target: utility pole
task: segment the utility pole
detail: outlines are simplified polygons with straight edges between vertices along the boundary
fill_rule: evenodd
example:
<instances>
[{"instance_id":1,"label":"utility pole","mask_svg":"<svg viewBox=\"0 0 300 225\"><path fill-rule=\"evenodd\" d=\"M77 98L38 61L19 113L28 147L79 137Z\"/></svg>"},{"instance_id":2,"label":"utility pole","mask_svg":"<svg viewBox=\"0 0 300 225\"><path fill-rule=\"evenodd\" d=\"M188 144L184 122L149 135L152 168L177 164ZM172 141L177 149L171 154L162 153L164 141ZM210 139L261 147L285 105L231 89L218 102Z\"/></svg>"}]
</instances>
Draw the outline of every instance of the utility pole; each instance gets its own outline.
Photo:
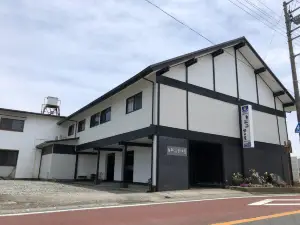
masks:
<instances>
[{"instance_id":1,"label":"utility pole","mask_svg":"<svg viewBox=\"0 0 300 225\"><path fill-rule=\"evenodd\" d=\"M297 74L295 60L296 57L300 55L300 53L294 55L293 43L293 39L294 40L300 37L300 35L299 35L292 37L292 33L298 29L300 28L300 26L298 26L293 29L292 28L292 22L297 25L299 25L300 23L300 16L298 15L294 17L293 18L293 13L300 8L300 7L298 7L292 10L288 9L288 5L292 2L295 0L291 0L287 2L283 1L284 14L286 26L288 43L290 58L291 67L293 83L295 100L296 109L297 117L297 127L300 121L300 101L299 90ZM294 184L293 179L291 161L290 153L288 153L289 163L289 173L291 185L293 185Z\"/></svg>"},{"instance_id":2,"label":"utility pole","mask_svg":"<svg viewBox=\"0 0 300 225\"><path fill-rule=\"evenodd\" d=\"M300 120L300 102L299 87L298 83L296 67L295 62L295 58L300 54L294 55L293 42L293 40L300 37L300 35L293 37L292 36L292 32L293 32L299 28L300 26L297 27L292 30L292 21L296 24L300 24L300 20L299 16L293 17L292 13L299 9L300 7L295 8L297 9L292 10L288 10L288 5L295 0L291 0L287 2L283 2L284 13L286 26L287 31L288 45L289 49L291 66L293 83L295 97L295 101L297 116L297 121L299 124Z\"/></svg>"}]
</instances>

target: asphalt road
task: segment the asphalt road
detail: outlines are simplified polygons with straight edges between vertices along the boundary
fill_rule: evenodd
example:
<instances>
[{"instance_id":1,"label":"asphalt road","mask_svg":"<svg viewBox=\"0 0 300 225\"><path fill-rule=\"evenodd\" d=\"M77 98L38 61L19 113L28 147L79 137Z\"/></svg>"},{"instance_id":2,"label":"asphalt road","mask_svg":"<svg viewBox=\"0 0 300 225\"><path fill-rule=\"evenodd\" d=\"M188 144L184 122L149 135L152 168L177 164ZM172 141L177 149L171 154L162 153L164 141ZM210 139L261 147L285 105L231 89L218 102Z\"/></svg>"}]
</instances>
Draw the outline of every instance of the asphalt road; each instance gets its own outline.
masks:
<instances>
[{"instance_id":1,"label":"asphalt road","mask_svg":"<svg viewBox=\"0 0 300 225\"><path fill-rule=\"evenodd\" d=\"M211 200L188 202L159 204L151 205L142 205L111 208L91 209L84 209L76 211L48 212L37 214L0 216L0 225L84 225L150 225L186 225L219 224L274 224L300 224L300 196L294 196L290 197L269 197L241 198L217 200ZM249 204L263 200L267 204L250 205ZM299 219L299 223L295 223L297 215ZM275 199L285 199L283 200L273 200ZM287 204L296 204L294 205L285 205ZM277 223L279 219L280 223Z\"/></svg>"}]
</instances>

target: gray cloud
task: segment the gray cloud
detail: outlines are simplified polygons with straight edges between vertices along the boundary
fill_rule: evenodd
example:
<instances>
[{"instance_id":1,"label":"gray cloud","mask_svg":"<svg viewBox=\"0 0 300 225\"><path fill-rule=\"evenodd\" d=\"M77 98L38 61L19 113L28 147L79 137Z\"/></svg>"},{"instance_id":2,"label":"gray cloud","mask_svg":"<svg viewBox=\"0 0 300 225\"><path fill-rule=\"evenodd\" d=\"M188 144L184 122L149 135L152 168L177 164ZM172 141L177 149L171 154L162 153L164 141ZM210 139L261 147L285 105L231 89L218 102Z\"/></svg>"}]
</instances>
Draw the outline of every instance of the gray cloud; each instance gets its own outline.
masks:
<instances>
[{"instance_id":1,"label":"gray cloud","mask_svg":"<svg viewBox=\"0 0 300 225\"><path fill-rule=\"evenodd\" d=\"M68 115L118 84L132 76L150 64L211 45L210 43L168 17L144 1L120 0L99 1L95 0L55 0L49 1L15 0L15 1L0 1L0 75L1 81L0 85L2 96L0 100L1 107L39 111L44 97L49 95L58 96L62 101L62 114ZM287 87L292 90L289 61L287 49L286 38L276 33L273 36L273 31L226 0L167 0L163 1L152 0L157 4L207 37L215 43L217 43L245 35ZM265 0L265 2L276 14L272 13L277 20L282 13L282 3L277 1ZM295 115L291 114L288 120L290 135L295 143L299 143L292 131L296 123ZM280 30L285 25L282 17L279 24ZM295 145L299 153L299 145ZM256 0L251 1L259 5Z\"/></svg>"}]
</instances>

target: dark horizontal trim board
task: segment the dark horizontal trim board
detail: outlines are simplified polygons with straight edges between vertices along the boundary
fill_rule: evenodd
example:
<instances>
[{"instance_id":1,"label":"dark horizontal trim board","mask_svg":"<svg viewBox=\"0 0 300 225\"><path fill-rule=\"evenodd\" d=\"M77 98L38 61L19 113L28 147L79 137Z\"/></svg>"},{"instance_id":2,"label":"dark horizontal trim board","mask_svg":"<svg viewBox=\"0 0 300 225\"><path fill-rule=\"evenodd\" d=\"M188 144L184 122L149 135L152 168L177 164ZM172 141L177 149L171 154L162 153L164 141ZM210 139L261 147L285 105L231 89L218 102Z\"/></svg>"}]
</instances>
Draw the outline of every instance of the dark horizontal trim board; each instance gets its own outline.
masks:
<instances>
[{"instance_id":1,"label":"dark horizontal trim board","mask_svg":"<svg viewBox=\"0 0 300 225\"><path fill-rule=\"evenodd\" d=\"M286 94L285 93L284 91L280 91L278 92L273 93L273 96L276 97Z\"/></svg>"},{"instance_id":2,"label":"dark horizontal trim board","mask_svg":"<svg viewBox=\"0 0 300 225\"><path fill-rule=\"evenodd\" d=\"M97 153L93 152L80 152L76 154L80 155L78 156L83 155L97 155Z\"/></svg>"},{"instance_id":3,"label":"dark horizontal trim board","mask_svg":"<svg viewBox=\"0 0 300 225\"><path fill-rule=\"evenodd\" d=\"M125 145L123 146L127 145L125 146L140 147L152 147L152 144L150 143L145 143L131 142L120 142L119 145Z\"/></svg>"},{"instance_id":4,"label":"dark horizontal trim board","mask_svg":"<svg viewBox=\"0 0 300 225\"><path fill-rule=\"evenodd\" d=\"M112 181L102 180L103 183L121 184L125 182L127 184L132 185L130 184L135 185L137 185L148 186L148 185L147 181L146 183L140 182L133 182L119 181L116 180Z\"/></svg>"},{"instance_id":5,"label":"dark horizontal trim board","mask_svg":"<svg viewBox=\"0 0 300 225\"><path fill-rule=\"evenodd\" d=\"M121 152L124 150L121 148L94 148L95 151L112 151ZM81 154L80 152L79 154Z\"/></svg>"},{"instance_id":6,"label":"dark horizontal trim board","mask_svg":"<svg viewBox=\"0 0 300 225\"><path fill-rule=\"evenodd\" d=\"M54 144L53 149L53 153L56 154L69 154L73 155L77 154L75 152L75 145L70 145L58 144Z\"/></svg>"},{"instance_id":7,"label":"dark horizontal trim board","mask_svg":"<svg viewBox=\"0 0 300 225\"><path fill-rule=\"evenodd\" d=\"M101 139L83 144L77 146L76 150L78 151L86 149L95 148L99 148L110 145L118 143L124 141L131 141L140 138L147 137L150 135L151 135L155 134L156 130L156 126L152 125L151 125L148 127L129 132Z\"/></svg>"},{"instance_id":8,"label":"dark horizontal trim board","mask_svg":"<svg viewBox=\"0 0 300 225\"><path fill-rule=\"evenodd\" d=\"M266 70L266 68L264 67L260 67L262 68L256 69L254 71L255 74L259 74L265 72Z\"/></svg>"},{"instance_id":9,"label":"dark horizontal trim board","mask_svg":"<svg viewBox=\"0 0 300 225\"><path fill-rule=\"evenodd\" d=\"M191 92L197 94L207 97L226 102L231 104L240 105L251 104L253 109L254 110L274 115L285 118L285 113L282 111L277 110L251 102L224 94L191 84L190 84L164 76L160 76L158 77L157 78L157 83L163 84L169 86L177 88Z\"/></svg>"},{"instance_id":10,"label":"dark horizontal trim board","mask_svg":"<svg viewBox=\"0 0 300 225\"><path fill-rule=\"evenodd\" d=\"M42 155L52 154L62 154L75 155L75 146L73 145L54 144L49 146L48 146L42 149Z\"/></svg>"},{"instance_id":11,"label":"dark horizontal trim board","mask_svg":"<svg viewBox=\"0 0 300 225\"><path fill-rule=\"evenodd\" d=\"M160 136L164 136L168 137L185 139L190 140L207 142L220 144L225 143L231 145L238 145L242 144L240 138L231 137L219 135L200 132L182 129L163 126L157 126L157 134ZM282 149L283 147L282 145L255 141L255 148L268 148L273 149L270 146L277 149Z\"/></svg>"},{"instance_id":12,"label":"dark horizontal trim board","mask_svg":"<svg viewBox=\"0 0 300 225\"><path fill-rule=\"evenodd\" d=\"M290 107L295 105L295 103L285 103L287 104L283 104L284 109L286 107Z\"/></svg>"}]
</instances>

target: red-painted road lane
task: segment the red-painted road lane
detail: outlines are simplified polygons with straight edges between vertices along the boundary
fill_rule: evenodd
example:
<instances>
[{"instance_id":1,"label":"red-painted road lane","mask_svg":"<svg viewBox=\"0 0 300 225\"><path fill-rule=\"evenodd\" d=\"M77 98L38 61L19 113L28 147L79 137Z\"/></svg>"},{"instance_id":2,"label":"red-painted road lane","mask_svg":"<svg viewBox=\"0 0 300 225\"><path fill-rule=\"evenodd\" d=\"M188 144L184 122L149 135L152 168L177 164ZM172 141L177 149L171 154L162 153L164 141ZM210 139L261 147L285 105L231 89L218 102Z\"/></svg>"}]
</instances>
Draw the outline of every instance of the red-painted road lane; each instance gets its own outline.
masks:
<instances>
[{"instance_id":1,"label":"red-painted road lane","mask_svg":"<svg viewBox=\"0 0 300 225\"><path fill-rule=\"evenodd\" d=\"M15 216L0 216L0 225L86 225L155 225L193 225L210 224L250 218L269 215L284 212L300 210L300 206L247 206L251 203L266 199L300 199L300 196L295 197L264 197L237 199L232 199L192 202L182 203L153 205L115 208L107 208L88 210L61 212Z\"/></svg>"}]
</instances>

